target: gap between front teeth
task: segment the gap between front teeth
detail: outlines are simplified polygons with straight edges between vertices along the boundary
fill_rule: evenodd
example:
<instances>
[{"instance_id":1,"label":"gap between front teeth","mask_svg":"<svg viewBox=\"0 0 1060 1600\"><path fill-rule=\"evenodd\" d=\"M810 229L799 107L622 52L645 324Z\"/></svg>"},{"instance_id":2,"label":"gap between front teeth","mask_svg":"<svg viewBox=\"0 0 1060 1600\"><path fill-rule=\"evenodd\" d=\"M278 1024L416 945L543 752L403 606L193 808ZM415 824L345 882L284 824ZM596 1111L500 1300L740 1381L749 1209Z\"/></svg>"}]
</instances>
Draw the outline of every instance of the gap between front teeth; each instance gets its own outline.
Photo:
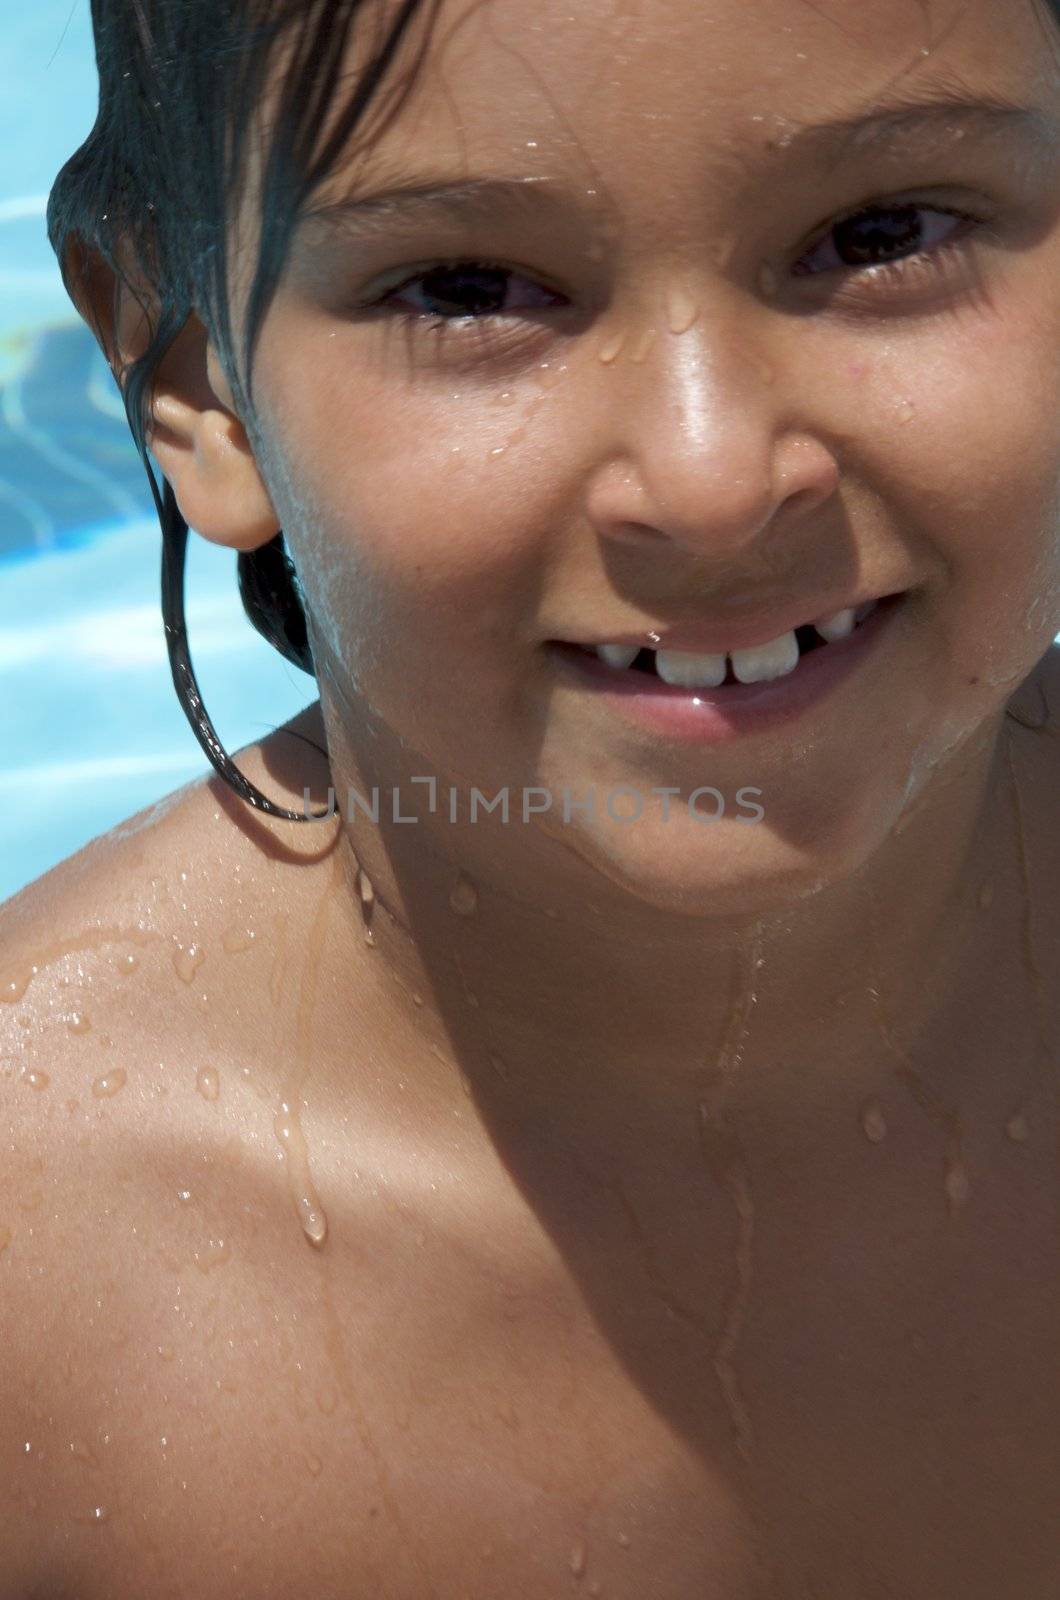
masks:
<instances>
[{"instance_id":1,"label":"gap between front teeth","mask_svg":"<svg viewBox=\"0 0 1060 1600\"><path fill-rule=\"evenodd\" d=\"M738 682L748 684L775 679L788 674L799 664L800 652L796 634L793 630L762 645L735 652L698 654L656 650L656 671L661 680L672 686L687 687L720 687L726 679L729 659ZM874 609L876 602L871 602L858 609L845 608L812 624L820 637L830 643L843 639ZM640 651L639 646L601 644L595 647L597 655L614 669L628 669Z\"/></svg>"}]
</instances>

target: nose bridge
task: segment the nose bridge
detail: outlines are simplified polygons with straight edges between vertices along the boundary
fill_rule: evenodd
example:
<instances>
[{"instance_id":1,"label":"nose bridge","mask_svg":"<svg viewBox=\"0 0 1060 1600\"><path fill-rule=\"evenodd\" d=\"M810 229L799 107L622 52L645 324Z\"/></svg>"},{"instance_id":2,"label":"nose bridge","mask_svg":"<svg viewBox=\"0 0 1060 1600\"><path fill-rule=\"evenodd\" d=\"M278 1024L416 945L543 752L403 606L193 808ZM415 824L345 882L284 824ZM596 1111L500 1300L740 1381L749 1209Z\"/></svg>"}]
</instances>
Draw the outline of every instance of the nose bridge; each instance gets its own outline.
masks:
<instances>
[{"instance_id":1,"label":"nose bridge","mask_svg":"<svg viewBox=\"0 0 1060 1600\"><path fill-rule=\"evenodd\" d=\"M785 490L780 458L783 440L777 368L762 347L762 342L719 297L695 299L687 289L670 289L640 331L633 332L611 366L614 408L609 411L626 470L626 519L720 549L737 547L753 538L770 521Z\"/></svg>"}]
</instances>

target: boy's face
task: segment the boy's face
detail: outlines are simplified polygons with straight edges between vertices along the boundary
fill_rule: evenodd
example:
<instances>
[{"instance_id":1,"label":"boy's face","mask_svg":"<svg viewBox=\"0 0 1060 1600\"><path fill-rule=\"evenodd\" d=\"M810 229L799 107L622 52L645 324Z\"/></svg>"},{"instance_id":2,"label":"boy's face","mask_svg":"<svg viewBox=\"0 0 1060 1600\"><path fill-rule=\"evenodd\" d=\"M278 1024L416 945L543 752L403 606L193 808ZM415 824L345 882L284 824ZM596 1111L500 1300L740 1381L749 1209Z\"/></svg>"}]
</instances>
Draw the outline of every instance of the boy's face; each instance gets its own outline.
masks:
<instances>
[{"instance_id":1,"label":"boy's face","mask_svg":"<svg viewBox=\"0 0 1060 1600\"><path fill-rule=\"evenodd\" d=\"M694 909L780 898L854 867L878 846L939 764L1000 709L1060 628L1060 33L1035 0L819 0L641 0L636 4L452 0L442 6L410 99L364 155L350 155L314 199L317 206L395 186L531 178L458 217L436 209L303 224L261 342L254 383L269 445L269 488L307 590L325 702L358 757L370 727L386 727L410 753L408 770L487 795L539 786L555 798L540 826L646 900ZM638 715L572 670L554 642L612 641L692 623L752 643L867 598L904 596L846 672L781 722L705 714L701 738ZM726 816L709 827L689 815L685 797L705 784L725 797ZM765 817L755 827L737 819L737 792L752 786ZM597 803L560 823L563 794ZM883 115L899 104L936 103L915 116ZM938 109L956 98L995 109ZM487 263L439 275L437 263ZM878 114L876 126L828 128Z\"/></svg>"}]
</instances>

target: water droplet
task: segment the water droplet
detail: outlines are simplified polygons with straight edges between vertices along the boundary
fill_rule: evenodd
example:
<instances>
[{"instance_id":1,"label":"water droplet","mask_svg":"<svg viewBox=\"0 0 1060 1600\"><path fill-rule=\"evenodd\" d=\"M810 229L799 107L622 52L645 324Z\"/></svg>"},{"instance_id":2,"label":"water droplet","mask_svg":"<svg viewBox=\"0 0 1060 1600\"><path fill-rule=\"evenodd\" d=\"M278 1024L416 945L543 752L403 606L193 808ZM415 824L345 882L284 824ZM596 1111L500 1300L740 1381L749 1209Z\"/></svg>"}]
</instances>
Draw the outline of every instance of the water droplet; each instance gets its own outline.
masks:
<instances>
[{"instance_id":1,"label":"water droplet","mask_svg":"<svg viewBox=\"0 0 1060 1600\"><path fill-rule=\"evenodd\" d=\"M586 1563L586 1555L585 1544L579 1540L572 1549L570 1557L570 1570L576 1577L584 1574Z\"/></svg>"},{"instance_id":2,"label":"water droplet","mask_svg":"<svg viewBox=\"0 0 1060 1600\"><path fill-rule=\"evenodd\" d=\"M91 1023L88 1016L79 1012L74 1012L63 1019L70 1032L76 1034L83 1034L91 1030Z\"/></svg>"},{"instance_id":3,"label":"water droplet","mask_svg":"<svg viewBox=\"0 0 1060 1600\"><path fill-rule=\"evenodd\" d=\"M623 1547L629 1547L630 1543L630 1537L622 1531L617 1534L617 1542Z\"/></svg>"},{"instance_id":4,"label":"water droplet","mask_svg":"<svg viewBox=\"0 0 1060 1600\"><path fill-rule=\"evenodd\" d=\"M727 238L722 239L714 246L711 252L715 263L719 269L723 271L728 268L738 246L738 240L734 235Z\"/></svg>"},{"instance_id":5,"label":"water droplet","mask_svg":"<svg viewBox=\"0 0 1060 1600\"><path fill-rule=\"evenodd\" d=\"M194 942L187 946L177 945L173 954L173 965L178 976L185 984L190 984L196 972L205 958L202 948Z\"/></svg>"},{"instance_id":6,"label":"water droplet","mask_svg":"<svg viewBox=\"0 0 1060 1600\"><path fill-rule=\"evenodd\" d=\"M126 1072L122 1069L118 1068L94 1080L92 1084L92 1094L99 1098L110 1097L116 1094L125 1086L127 1079Z\"/></svg>"},{"instance_id":7,"label":"water droplet","mask_svg":"<svg viewBox=\"0 0 1060 1600\"><path fill-rule=\"evenodd\" d=\"M449 897L450 908L458 915L465 916L473 915L476 911L478 906L478 893L472 881L461 873Z\"/></svg>"},{"instance_id":8,"label":"water droplet","mask_svg":"<svg viewBox=\"0 0 1060 1600\"><path fill-rule=\"evenodd\" d=\"M244 928L234 927L226 930L222 935L222 946L227 953L236 953L246 951L254 946L257 936L255 930Z\"/></svg>"},{"instance_id":9,"label":"water droplet","mask_svg":"<svg viewBox=\"0 0 1060 1600\"><path fill-rule=\"evenodd\" d=\"M948 1162L944 1186L952 1215L966 1202L970 1194L970 1183L965 1168L958 1157Z\"/></svg>"},{"instance_id":10,"label":"water droplet","mask_svg":"<svg viewBox=\"0 0 1060 1600\"><path fill-rule=\"evenodd\" d=\"M670 291L667 304L668 325L673 335L681 335L693 326L699 315L699 306L686 289L677 288Z\"/></svg>"},{"instance_id":11,"label":"water droplet","mask_svg":"<svg viewBox=\"0 0 1060 1600\"><path fill-rule=\"evenodd\" d=\"M916 409L913 403L909 399L904 399L900 401L896 411L896 420L899 426L904 426L912 422L916 414Z\"/></svg>"},{"instance_id":12,"label":"water droplet","mask_svg":"<svg viewBox=\"0 0 1060 1600\"><path fill-rule=\"evenodd\" d=\"M323 1464L320 1458L312 1452L307 1452L305 1458L308 1470L312 1476L317 1477L322 1473Z\"/></svg>"},{"instance_id":13,"label":"water droplet","mask_svg":"<svg viewBox=\"0 0 1060 1600\"><path fill-rule=\"evenodd\" d=\"M16 970L10 970L0 976L0 1002L13 1003L21 999L29 985L41 968L35 963Z\"/></svg>"},{"instance_id":14,"label":"water droplet","mask_svg":"<svg viewBox=\"0 0 1060 1600\"><path fill-rule=\"evenodd\" d=\"M23 1211L31 1211L37 1209L40 1205L43 1199L43 1192L40 1190L35 1190L19 1200L19 1208Z\"/></svg>"},{"instance_id":15,"label":"water droplet","mask_svg":"<svg viewBox=\"0 0 1060 1600\"><path fill-rule=\"evenodd\" d=\"M776 294L779 287L779 279L775 270L767 263L761 263L758 275L758 285L760 293L765 297L770 298Z\"/></svg>"},{"instance_id":16,"label":"water droplet","mask_svg":"<svg viewBox=\"0 0 1060 1600\"><path fill-rule=\"evenodd\" d=\"M332 1416L337 1409L339 1397L338 1391L333 1385L326 1383L321 1383L316 1390L316 1403L320 1412L326 1416Z\"/></svg>"},{"instance_id":17,"label":"water droplet","mask_svg":"<svg viewBox=\"0 0 1060 1600\"><path fill-rule=\"evenodd\" d=\"M314 1193L313 1195L301 1195L297 1201L297 1208L303 1230L310 1242L319 1247L325 1242L327 1230L327 1219Z\"/></svg>"},{"instance_id":18,"label":"water droplet","mask_svg":"<svg viewBox=\"0 0 1060 1600\"><path fill-rule=\"evenodd\" d=\"M188 1189L183 1189L183 1188L177 1191L177 1196L181 1203L190 1203L192 1199L192 1192Z\"/></svg>"},{"instance_id":19,"label":"water droplet","mask_svg":"<svg viewBox=\"0 0 1060 1600\"><path fill-rule=\"evenodd\" d=\"M554 369L550 362L542 362L535 370L535 375L540 388L546 391L553 389L558 382L562 373L567 370L565 363Z\"/></svg>"},{"instance_id":20,"label":"water droplet","mask_svg":"<svg viewBox=\"0 0 1060 1600\"><path fill-rule=\"evenodd\" d=\"M41 1069L26 1068L21 1073L20 1080L32 1088L39 1091L47 1087L50 1080L49 1075Z\"/></svg>"},{"instance_id":21,"label":"water droplet","mask_svg":"<svg viewBox=\"0 0 1060 1600\"><path fill-rule=\"evenodd\" d=\"M211 1067L203 1067L198 1070L196 1085L197 1090L201 1097L208 1101L217 1101L219 1094L219 1076L217 1070Z\"/></svg>"},{"instance_id":22,"label":"water droplet","mask_svg":"<svg viewBox=\"0 0 1060 1600\"><path fill-rule=\"evenodd\" d=\"M88 1514L74 1514L74 1520L83 1525L98 1525L108 1520L108 1510L102 1506L96 1506L91 1509Z\"/></svg>"},{"instance_id":23,"label":"water droplet","mask_svg":"<svg viewBox=\"0 0 1060 1600\"><path fill-rule=\"evenodd\" d=\"M12 1234L10 1228L0 1224L0 1255L6 1250L10 1243L12 1238Z\"/></svg>"},{"instance_id":24,"label":"water droplet","mask_svg":"<svg viewBox=\"0 0 1060 1600\"><path fill-rule=\"evenodd\" d=\"M227 1262L231 1256L231 1248L225 1240L211 1238L203 1250L194 1252L194 1260L200 1271L205 1274L210 1272L216 1267Z\"/></svg>"},{"instance_id":25,"label":"water droplet","mask_svg":"<svg viewBox=\"0 0 1060 1600\"><path fill-rule=\"evenodd\" d=\"M157 1347L157 1353L160 1359L167 1362L174 1359L174 1351L171 1346L165 1345Z\"/></svg>"},{"instance_id":26,"label":"water droplet","mask_svg":"<svg viewBox=\"0 0 1060 1600\"><path fill-rule=\"evenodd\" d=\"M418 1007L422 1007L424 1003L423 995L416 991L412 991L412 1000L414 1005Z\"/></svg>"},{"instance_id":27,"label":"water droplet","mask_svg":"<svg viewBox=\"0 0 1060 1600\"><path fill-rule=\"evenodd\" d=\"M881 1108L877 1102L873 1101L866 1104L862 1109L861 1120L864 1133L869 1140L874 1143L879 1143L887 1136L887 1125Z\"/></svg>"},{"instance_id":28,"label":"water droplet","mask_svg":"<svg viewBox=\"0 0 1060 1600\"><path fill-rule=\"evenodd\" d=\"M642 364L645 360L655 339L657 331L653 326L643 332L632 352L631 359L634 364Z\"/></svg>"},{"instance_id":29,"label":"water droplet","mask_svg":"<svg viewBox=\"0 0 1060 1600\"><path fill-rule=\"evenodd\" d=\"M99 1460L88 1444L81 1439L69 1441L69 1447L71 1454L75 1459L95 1467L99 1467Z\"/></svg>"},{"instance_id":30,"label":"water droplet","mask_svg":"<svg viewBox=\"0 0 1060 1600\"><path fill-rule=\"evenodd\" d=\"M507 1080L508 1074L508 1070L506 1064L500 1056L494 1053L489 1053L489 1063L492 1068L502 1079Z\"/></svg>"},{"instance_id":31,"label":"water droplet","mask_svg":"<svg viewBox=\"0 0 1060 1600\"><path fill-rule=\"evenodd\" d=\"M1006 1133L1008 1138L1016 1142L1026 1142L1029 1137L1029 1128L1025 1118L1022 1114L1016 1114L1010 1118L1006 1124Z\"/></svg>"},{"instance_id":32,"label":"water droplet","mask_svg":"<svg viewBox=\"0 0 1060 1600\"><path fill-rule=\"evenodd\" d=\"M625 343L626 335L621 330L608 337L600 347L598 354L602 364L612 364L621 351Z\"/></svg>"}]
</instances>

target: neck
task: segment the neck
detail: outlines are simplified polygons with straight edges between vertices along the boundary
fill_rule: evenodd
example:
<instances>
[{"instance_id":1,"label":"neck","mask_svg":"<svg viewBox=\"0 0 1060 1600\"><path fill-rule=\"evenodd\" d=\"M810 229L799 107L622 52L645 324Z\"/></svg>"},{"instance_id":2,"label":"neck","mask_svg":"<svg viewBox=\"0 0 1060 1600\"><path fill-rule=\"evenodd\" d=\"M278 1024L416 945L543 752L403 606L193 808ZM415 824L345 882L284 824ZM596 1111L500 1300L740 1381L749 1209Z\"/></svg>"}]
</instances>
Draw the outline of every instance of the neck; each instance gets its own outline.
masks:
<instances>
[{"instance_id":1,"label":"neck","mask_svg":"<svg viewBox=\"0 0 1060 1600\"><path fill-rule=\"evenodd\" d=\"M946 1005L965 1006L955 975L976 970L967 953L984 939L995 877L1007 882L990 915L1012 899L1011 799L1000 716L937 772L877 851L858 870L778 909L716 918L677 914L645 904L609 881L552 837L536 857L512 846L515 828L452 825L444 816L410 826L345 820L341 837L343 929L338 957L354 973L362 1016L365 1002L403 1061L430 1062L426 1070L481 1096L506 1098L523 1131L538 1121L593 1129L599 1140L640 1137L647 1122L661 1127L736 1084L745 1101L790 1108L804 1092L810 1062L819 1095L870 1095ZM339 796L372 788L348 749L331 741L332 781ZM331 1037L350 1039L348 1024Z\"/></svg>"}]
</instances>

